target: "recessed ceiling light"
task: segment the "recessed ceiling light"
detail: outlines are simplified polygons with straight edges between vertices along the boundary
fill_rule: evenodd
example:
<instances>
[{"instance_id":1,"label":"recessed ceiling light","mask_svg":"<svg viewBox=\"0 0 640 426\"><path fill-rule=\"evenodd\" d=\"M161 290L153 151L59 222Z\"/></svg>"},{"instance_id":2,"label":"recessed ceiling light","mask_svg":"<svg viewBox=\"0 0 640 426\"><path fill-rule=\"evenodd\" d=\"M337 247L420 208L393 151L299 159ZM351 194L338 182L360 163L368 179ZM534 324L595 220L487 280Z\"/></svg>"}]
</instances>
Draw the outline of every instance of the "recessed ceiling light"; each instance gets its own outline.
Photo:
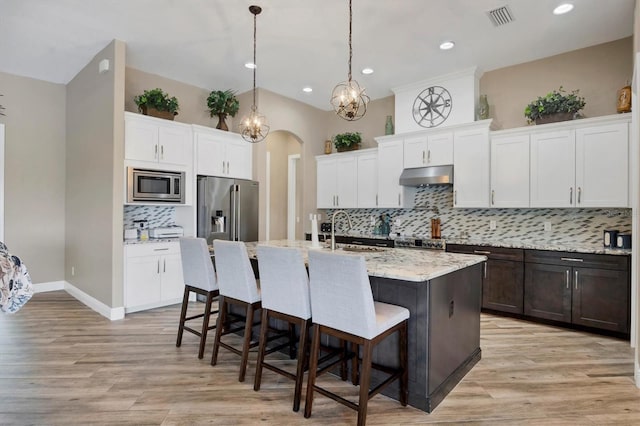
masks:
<instances>
[{"instance_id":1,"label":"recessed ceiling light","mask_svg":"<svg viewBox=\"0 0 640 426\"><path fill-rule=\"evenodd\" d=\"M253 62L248 62L247 64L246 62L244 66L249 69L253 69L256 68L256 64L252 63Z\"/></svg>"},{"instance_id":2,"label":"recessed ceiling light","mask_svg":"<svg viewBox=\"0 0 640 426\"><path fill-rule=\"evenodd\" d=\"M371 74L375 71L371 68L363 68L361 72L361 73L365 75Z\"/></svg>"},{"instance_id":3,"label":"recessed ceiling light","mask_svg":"<svg viewBox=\"0 0 640 426\"><path fill-rule=\"evenodd\" d=\"M310 93L314 90L310 87L304 87L302 90L307 93Z\"/></svg>"},{"instance_id":4,"label":"recessed ceiling light","mask_svg":"<svg viewBox=\"0 0 640 426\"><path fill-rule=\"evenodd\" d=\"M456 44L452 41L444 41L446 42L441 43L439 47L442 50L448 50L452 49L455 45Z\"/></svg>"},{"instance_id":5,"label":"recessed ceiling light","mask_svg":"<svg viewBox=\"0 0 640 426\"><path fill-rule=\"evenodd\" d=\"M553 10L553 14L558 15L564 14L570 12L574 7L574 5L569 3L563 3L558 6Z\"/></svg>"}]
</instances>

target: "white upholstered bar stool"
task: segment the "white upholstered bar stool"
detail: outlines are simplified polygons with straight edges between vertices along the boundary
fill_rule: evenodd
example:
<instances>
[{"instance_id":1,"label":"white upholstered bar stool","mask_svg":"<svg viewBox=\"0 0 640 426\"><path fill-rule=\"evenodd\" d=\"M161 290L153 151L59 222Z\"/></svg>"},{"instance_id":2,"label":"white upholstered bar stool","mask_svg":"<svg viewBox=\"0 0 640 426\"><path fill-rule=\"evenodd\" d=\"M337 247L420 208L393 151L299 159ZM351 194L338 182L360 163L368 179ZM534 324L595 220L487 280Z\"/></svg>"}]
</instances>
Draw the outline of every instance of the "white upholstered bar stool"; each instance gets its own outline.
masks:
<instances>
[{"instance_id":1,"label":"white upholstered bar stool","mask_svg":"<svg viewBox=\"0 0 640 426\"><path fill-rule=\"evenodd\" d=\"M299 410L304 372L307 361L308 334L311 323L311 309L309 289L309 280L301 250L293 248L257 246L257 254L262 302L262 308L260 341L254 387L257 392L260 388L263 367L275 372L295 381L293 412ZM266 344L269 330L269 318L276 318L298 326L300 332L298 344L296 373L293 374L265 361Z\"/></svg>"},{"instance_id":2,"label":"white upholstered bar stool","mask_svg":"<svg viewBox=\"0 0 640 426\"><path fill-rule=\"evenodd\" d=\"M202 359L204 354L207 332L216 326L209 326L210 314L217 314L217 310L211 311L213 299L218 296L218 287L214 268L205 238L184 237L179 239L185 288L182 305L176 347L181 346L184 329L200 337L198 358ZM191 292L202 295L206 298L204 313L187 317L188 302ZM184 323L197 318L203 318L201 330L199 331L188 326Z\"/></svg>"},{"instance_id":3,"label":"white upholstered bar stool","mask_svg":"<svg viewBox=\"0 0 640 426\"><path fill-rule=\"evenodd\" d=\"M251 344L251 337L255 310L261 309L261 296L248 255L245 244L239 241L214 240L213 244L220 296L219 307L211 365L216 365L220 346L236 354L241 356L241 361L239 377L239 381L243 382L245 377L249 351L251 347L257 346L258 342ZM230 320L229 305L237 305L246 309L246 315L242 351L226 343L221 341L221 336L242 330L238 328L233 329L229 327Z\"/></svg>"},{"instance_id":4,"label":"white upholstered bar stool","mask_svg":"<svg viewBox=\"0 0 640 426\"><path fill-rule=\"evenodd\" d=\"M407 406L408 390L408 344L407 325L410 314L407 308L374 301L364 258L359 256L313 251L309 251L309 268L311 303L313 315L313 339L311 348L308 380L304 414L307 418L311 416L314 390L358 412L357 425L365 425L368 400L397 378L400 380L400 401L403 406ZM318 357L321 334L328 334L362 346L363 352L360 375L359 403L356 404L315 384L317 375L326 371L318 371ZM373 347L395 332L399 332L399 368L389 368L372 365L372 357ZM372 367L390 374L388 378L370 391Z\"/></svg>"}]
</instances>

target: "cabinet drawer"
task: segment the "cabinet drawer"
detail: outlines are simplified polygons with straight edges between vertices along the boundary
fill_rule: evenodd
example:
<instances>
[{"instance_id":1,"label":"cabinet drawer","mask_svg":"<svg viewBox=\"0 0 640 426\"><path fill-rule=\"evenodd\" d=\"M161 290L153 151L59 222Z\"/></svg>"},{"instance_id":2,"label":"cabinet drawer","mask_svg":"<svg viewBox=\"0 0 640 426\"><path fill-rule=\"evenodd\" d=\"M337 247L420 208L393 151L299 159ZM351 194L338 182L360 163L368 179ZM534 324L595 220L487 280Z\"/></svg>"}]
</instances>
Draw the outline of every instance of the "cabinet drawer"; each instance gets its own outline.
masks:
<instances>
[{"instance_id":1,"label":"cabinet drawer","mask_svg":"<svg viewBox=\"0 0 640 426\"><path fill-rule=\"evenodd\" d=\"M125 245L125 257L131 257L146 256L159 255L180 254L180 247L178 242L167 242L163 243L153 243L135 244Z\"/></svg>"},{"instance_id":2,"label":"cabinet drawer","mask_svg":"<svg viewBox=\"0 0 640 426\"><path fill-rule=\"evenodd\" d=\"M628 268L629 257L622 255L614 255L592 254L569 252L546 251L538 250L525 250L525 262L556 265L571 267L571 266L604 269L609 269L626 271Z\"/></svg>"},{"instance_id":3,"label":"cabinet drawer","mask_svg":"<svg viewBox=\"0 0 640 426\"><path fill-rule=\"evenodd\" d=\"M494 260L522 261L524 258L524 250L522 249L473 245L455 244L447 244L446 248L448 252L484 255L489 259Z\"/></svg>"}]
</instances>

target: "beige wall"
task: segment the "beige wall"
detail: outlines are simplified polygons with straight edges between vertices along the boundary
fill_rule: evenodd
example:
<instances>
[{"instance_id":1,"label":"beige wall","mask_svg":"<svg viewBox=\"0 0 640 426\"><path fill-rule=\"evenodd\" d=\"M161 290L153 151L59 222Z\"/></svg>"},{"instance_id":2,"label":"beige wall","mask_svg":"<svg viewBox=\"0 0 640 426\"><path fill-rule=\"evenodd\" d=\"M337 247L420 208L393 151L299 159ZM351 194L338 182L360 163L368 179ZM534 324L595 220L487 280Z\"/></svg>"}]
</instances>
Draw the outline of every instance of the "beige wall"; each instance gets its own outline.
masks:
<instances>
[{"instance_id":1,"label":"beige wall","mask_svg":"<svg viewBox=\"0 0 640 426\"><path fill-rule=\"evenodd\" d=\"M85 293L111 307L123 307L122 284L122 266L123 260L122 237L122 209L124 124L124 75L125 45L119 41L113 41L94 58L67 86L66 120L67 138L66 161L66 260L65 264L66 280ZM98 74L98 61L109 59L111 70L103 74ZM71 274L71 267L75 267L75 275Z\"/></svg>"},{"instance_id":2,"label":"beige wall","mask_svg":"<svg viewBox=\"0 0 640 426\"><path fill-rule=\"evenodd\" d=\"M0 123L5 124L5 231L5 241L11 253L21 257L27 266L34 283L60 281L64 279L65 207L65 86L0 72L0 102L5 108L5 116L0 116Z\"/></svg>"},{"instance_id":3,"label":"beige wall","mask_svg":"<svg viewBox=\"0 0 640 426\"><path fill-rule=\"evenodd\" d=\"M617 91L631 81L633 72L632 37L623 39L562 54L526 63L487 72L480 78L480 92L487 95L490 107L490 118L494 118L494 124L500 129L519 127L527 125L523 112L528 103L562 85L568 91L579 89L580 95L585 97L586 103L583 113L588 117L616 114Z\"/></svg>"}]
</instances>

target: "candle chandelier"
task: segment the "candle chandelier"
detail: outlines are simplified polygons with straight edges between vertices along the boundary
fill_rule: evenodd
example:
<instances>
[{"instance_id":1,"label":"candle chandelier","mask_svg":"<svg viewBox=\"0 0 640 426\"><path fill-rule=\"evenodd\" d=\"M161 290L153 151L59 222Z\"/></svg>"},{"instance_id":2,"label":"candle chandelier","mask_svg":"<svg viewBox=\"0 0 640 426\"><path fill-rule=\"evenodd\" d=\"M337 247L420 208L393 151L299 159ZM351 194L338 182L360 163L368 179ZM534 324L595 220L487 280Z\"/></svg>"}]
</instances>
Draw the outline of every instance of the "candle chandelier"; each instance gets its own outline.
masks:
<instances>
[{"instance_id":1,"label":"candle chandelier","mask_svg":"<svg viewBox=\"0 0 640 426\"><path fill-rule=\"evenodd\" d=\"M348 74L348 80L340 83L336 85L332 92L331 103L337 115L346 120L353 121L360 119L366 114L367 104L370 99L365 93L365 89L360 87L357 81L352 79L352 0L349 0L349 51Z\"/></svg>"},{"instance_id":2,"label":"candle chandelier","mask_svg":"<svg viewBox=\"0 0 640 426\"><path fill-rule=\"evenodd\" d=\"M256 102L256 71L257 67L256 56L256 16L261 13L262 9L258 6L252 5L248 9L254 16L253 47L253 102L250 114L242 119L240 126L240 133L245 140L251 143L258 143L265 139L269 132L270 127L266 123L266 118L258 112Z\"/></svg>"}]
</instances>

